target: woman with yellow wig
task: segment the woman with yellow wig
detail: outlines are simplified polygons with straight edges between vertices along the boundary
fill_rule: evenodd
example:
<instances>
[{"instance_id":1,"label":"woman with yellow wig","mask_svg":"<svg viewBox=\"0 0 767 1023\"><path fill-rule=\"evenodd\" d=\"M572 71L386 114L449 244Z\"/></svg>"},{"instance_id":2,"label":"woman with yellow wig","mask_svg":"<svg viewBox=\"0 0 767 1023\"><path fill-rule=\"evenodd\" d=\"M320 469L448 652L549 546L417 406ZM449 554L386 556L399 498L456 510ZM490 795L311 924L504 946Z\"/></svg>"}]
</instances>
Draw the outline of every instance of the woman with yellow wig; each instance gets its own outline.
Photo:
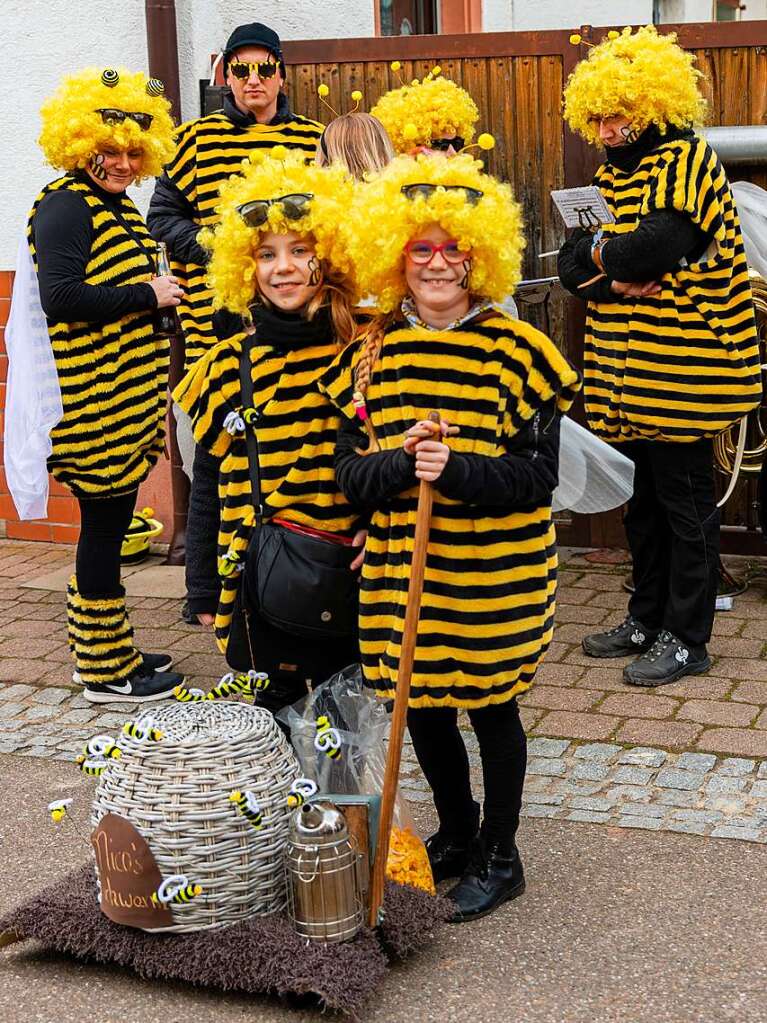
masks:
<instances>
[{"instance_id":1,"label":"woman with yellow wig","mask_svg":"<svg viewBox=\"0 0 767 1023\"><path fill-rule=\"evenodd\" d=\"M439 150L447 155L454 155L466 145L472 143L479 112L471 96L456 83L441 76L441 71L438 66L422 79L391 90L382 96L371 111L371 115L379 120L388 134L397 153L411 155Z\"/></svg>"},{"instance_id":2,"label":"woman with yellow wig","mask_svg":"<svg viewBox=\"0 0 767 1023\"><path fill-rule=\"evenodd\" d=\"M736 209L726 176L715 153L694 130L706 111L693 56L652 27L611 33L576 67L565 88L565 118L588 142L605 145L605 160L594 177L614 220L595 231L576 230L559 252L559 273L564 285L588 303L585 343L585 403L590 429L630 457L635 465L634 491L624 520L633 558L634 590L625 620L611 630L584 638L584 652L596 658L636 656L623 672L626 683L653 688L708 669L711 663L706 647L712 631L719 567L719 514L714 495L712 438L758 404L761 393L758 351L748 272Z\"/></svg>"},{"instance_id":3,"label":"woman with yellow wig","mask_svg":"<svg viewBox=\"0 0 767 1023\"><path fill-rule=\"evenodd\" d=\"M166 654L141 654L134 645L120 579L120 546L131 521L138 488L163 450L169 354L167 338L156 336L153 320L156 309L176 305L181 293L173 277L155 277L155 246L125 189L134 182L159 173L172 152L172 122L161 82L124 69L90 68L65 78L55 94L43 105L40 143L48 162L64 174L45 187L33 205L28 224L28 243L47 326L61 401L59 419L46 440L48 467L56 479L68 486L79 502L81 522L75 572L68 591L69 642L76 664L75 679L84 684L84 697L93 702L154 700L167 696L183 677L166 670L173 662ZM19 384L11 364L11 391Z\"/></svg>"},{"instance_id":4,"label":"woman with yellow wig","mask_svg":"<svg viewBox=\"0 0 767 1023\"><path fill-rule=\"evenodd\" d=\"M494 309L518 283L523 245L521 217L508 185L482 173L480 164L465 153L450 160L432 156L400 157L358 191L347 217L346 238L362 292L376 294L381 314L358 343L345 349L322 382L343 416L336 454L337 482L349 500L372 511L361 585L360 636L365 680L384 698L394 697L412 551L419 479L434 483L434 507L407 722L421 767L433 790L440 830L426 842L435 879L462 878L450 893L457 922L481 917L524 890L524 875L515 843L525 771L526 743L515 697L528 689L552 637L557 561L550 499L557 482L559 418L578 390L578 376L544 334ZM483 764L485 798L483 827L471 790L467 754L457 722L458 709L466 709L477 736ZM441 436L435 440L426 421L431 409L441 412Z\"/></svg>"},{"instance_id":5,"label":"woman with yellow wig","mask_svg":"<svg viewBox=\"0 0 767 1023\"><path fill-rule=\"evenodd\" d=\"M232 668L266 673L271 683L257 695L259 704L275 711L305 695L307 684L318 683L359 658L356 623L358 557L352 547L363 540L355 531L358 514L335 484L333 460L338 414L317 388L317 381L355 331L352 309L354 294L341 232L353 186L343 167L306 166L302 154L277 149L270 156L254 155L244 171L221 188L220 225L202 241L211 251L208 279L214 295L214 328L222 341L196 363L174 393L177 402L192 417L195 440L220 461L219 482L221 516L218 540L219 604L214 623L217 642ZM288 584L274 551L296 543L313 545L314 553L338 566L331 585L311 557L282 606L269 596ZM192 549L206 542L194 529L186 542Z\"/></svg>"}]
</instances>

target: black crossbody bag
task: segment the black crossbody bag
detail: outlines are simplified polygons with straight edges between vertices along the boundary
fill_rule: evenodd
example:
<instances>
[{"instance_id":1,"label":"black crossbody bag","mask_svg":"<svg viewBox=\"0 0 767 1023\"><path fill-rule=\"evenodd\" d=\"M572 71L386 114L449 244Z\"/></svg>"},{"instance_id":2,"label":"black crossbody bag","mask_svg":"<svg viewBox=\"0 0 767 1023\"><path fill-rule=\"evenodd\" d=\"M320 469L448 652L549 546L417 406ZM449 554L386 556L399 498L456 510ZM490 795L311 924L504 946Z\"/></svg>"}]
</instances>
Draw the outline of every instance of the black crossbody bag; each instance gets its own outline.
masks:
<instances>
[{"instance_id":1,"label":"black crossbody bag","mask_svg":"<svg viewBox=\"0 0 767 1023\"><path fill-rule=\"evenodd\" d=\"M315 638L339 638L353 635L357 627L359 592L358 576L349 569L358 551L341 538L336 543L292 523L281 524L265 517L261 494L256 414L253 423L245 423L245 433L255 519L241 578L241 596L246 612L255 613L274 626L298 637ZM254 398L250 349L244 344L240 368L241 394L244 409L253 408Z\"/></svg>"}]
</instances>

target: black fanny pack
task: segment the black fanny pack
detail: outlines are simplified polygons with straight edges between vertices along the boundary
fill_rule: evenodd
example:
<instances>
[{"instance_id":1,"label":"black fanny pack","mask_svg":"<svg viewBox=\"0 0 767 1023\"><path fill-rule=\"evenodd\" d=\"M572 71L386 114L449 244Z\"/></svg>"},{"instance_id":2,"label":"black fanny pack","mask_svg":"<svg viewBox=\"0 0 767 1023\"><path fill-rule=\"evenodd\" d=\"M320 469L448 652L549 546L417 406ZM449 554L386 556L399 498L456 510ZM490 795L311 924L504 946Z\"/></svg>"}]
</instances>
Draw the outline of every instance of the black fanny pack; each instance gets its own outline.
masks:
<instances>
[{"instance_id":1,"label":"black fanny pack","mask_svg":"<svg viewBox=\"0 0 767 1023\"><path fill-rule=\"evenodd\" d=\"M255 521L241 578L241 597L247 610L256 613L271 624L298 637L347 637L356 633L359 593L358 576L349 569L357 551L347 539L287 522L264 518L261 496L257 430L258 415L251 414L245 424L245 433ZM243 407L253 408L253 389L250 351L244 347L240 367L241 388Z\"/></svg>"}]
</instances>

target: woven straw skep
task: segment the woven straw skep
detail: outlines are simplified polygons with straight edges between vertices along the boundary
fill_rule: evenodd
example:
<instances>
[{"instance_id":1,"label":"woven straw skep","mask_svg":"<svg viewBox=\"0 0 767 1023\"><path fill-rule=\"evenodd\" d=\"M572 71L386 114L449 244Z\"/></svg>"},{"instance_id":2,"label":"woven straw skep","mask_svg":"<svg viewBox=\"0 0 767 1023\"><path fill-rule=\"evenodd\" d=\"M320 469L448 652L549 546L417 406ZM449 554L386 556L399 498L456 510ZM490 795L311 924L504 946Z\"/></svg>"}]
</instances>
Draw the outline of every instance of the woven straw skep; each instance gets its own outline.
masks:
<instances>
[{"instance_id":1,"label":"woven straw skep","mask_svg":"<svg viewBox=\"0 0 767 1023\"><path fill-rule=\"evenodd\" d=\"M189 903L171 906L175 925L167 930L182 932L227 926L255 916L278 912L287 905L283 863L290 811L286 800L291 785L300 771L292 750L269 712L240 702L173 703L141 713L134 719L138 726L158 728L163 734L161 741L143 741L121 734L119 744L123 754L102 774L93 805L92 822L94 828L108 812L126 818L146 840L164 878L177 874L186 874L190 883L202 885L203 892ZM233 790L252 791L263 813L262 827L255 829L228 798Z\"/></svg>"}]
</instances>

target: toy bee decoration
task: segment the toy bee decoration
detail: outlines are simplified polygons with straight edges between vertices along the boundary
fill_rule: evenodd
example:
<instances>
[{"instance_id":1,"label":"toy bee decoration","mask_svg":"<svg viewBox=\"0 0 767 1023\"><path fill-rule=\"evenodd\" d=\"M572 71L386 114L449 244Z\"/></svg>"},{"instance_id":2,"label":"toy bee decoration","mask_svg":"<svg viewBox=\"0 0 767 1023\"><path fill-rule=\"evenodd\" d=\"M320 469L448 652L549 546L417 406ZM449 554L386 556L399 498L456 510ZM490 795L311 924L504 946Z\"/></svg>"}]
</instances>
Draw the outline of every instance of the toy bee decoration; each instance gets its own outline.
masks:
<instances>
[{"instance_id":1,"label":"toy bee decoration","mask_svg":"<svg viewBox=\"0 0 767 1023\"><path fill-rule=\"evenodd\" d=\"M259 804L254 794L250 791L241 791L237 790L230 793L229 800L234 803L237 809L250 823L257 830L261 828L263 821L263 813Z\"/></svg>"},{"instance_id":2,"label":"toy bee decoration","mask_svg":"<svg viewBox=\"0 0 767 1023\"><path fill-rule=\"evenodd\" d=\"M73 802L72 798L67 798L54 801L48 804L48 810L54 823L60 823L68 813L68 808Z\"/></svg>"},{"instance_id":3,"label":"toy bee decoration","mask_svg":"<svg viewBox=\"0 0 767 1023\"><path fill-rule=\"evenodd\" d=\"M341 747L342 743L339 731L331 726L327 715L321 715L316 720L316 726L317 732L314 742L315 749L319 752L324 752L330 759L339 759L341 755Z\"/></svg>"},{"instance_id":4,"label":"toy bee decoration","mask_svg":"<svg viewBox=\"0 0 767 1023\"><path fill-rule=\"evenodd\" d=\"M85 757L108 758L118 759L121 755L121 750L110 735L99 734L91 738L87 743L84 749Z\"/></svg>"},{"instance_id":5,"label":"toy bee decoration","mask_svg":"<svg viewBox=\"0 0 767 1023\"><path fill-rule=\"evenodd\" d=\"M289 808L294 809L300 807L309 799L317 793L318 789L317 783L311 779L305 778L297 778L293 783L287 798Z\"/></svg>"},{"instance_id":6,"label":"toy bee decoration","mask_svg":"<svg viewBox=\"0 0 767 1023\"><path fill-rule=\"evenodd\" d=\"M122 730L123 734L140 742L149 741L156 742L162 740L164 733L158 729L148 724L140 725L133 721L127 721L123 726Z\"/></svg>"},{"instance_id":7,"label":"toy bee decoration","mask_svg":"<svg viewBox=\"0 0 767 1023\"><path fill-rule=\"evenodd\" d=\"M79 767L81 772L89 776L99 777L105 771L109 765L109 761L105 759L97 757L88 757L81 755L76 758L75 762Z\"/></svg>"},{"instance_id":8,"label":"toy bee decoration","mask_svg":"<svg viewBox=\"0 0 767 1023\"><path fill-rule=\"evenodd\" d=\"M186 875L172 875L164 880L150 898L151 903L155 906L171 904L186 904L203 892L202 886L195 883L190 883Z\"/></svg>"},{"instance_id":9,"label":"toy bee decoration","mask_svg":"<svg viewBox=\"0 0 767 1023\"><path fill-rule=\"evenodd\" d=\"M239 695L247 697L252 695L248 674L242 673L236 675L230 672L223 675L218 685L211 690L210 698L215 699L222 699L233 696Z\"/></svg>"},{"instance_id":10,"label":"toy bee decoration","mask_svg":"<svg viewBox=\"0 0 767 1023\"><path fill-rule=\"evenodd\" d=\"M180 702L200 702L212 699L212 695L198 688L192 688L186 689L182 684L174 688L172 692L175 699Z\"/></svg>"},{"instance_id":11,"label":"toy bee decoration","mask_svg":"<svg viewBox=\"0 0 767 1023\"><path fill-rule=\"evenodd\" d=\"M247 672L247 677L251 692L257 691L258 692L262 691L269 687L270 683L270 679L268 674L264 672L258 672L252 669Z\"/></svg>"}]
</instances>

